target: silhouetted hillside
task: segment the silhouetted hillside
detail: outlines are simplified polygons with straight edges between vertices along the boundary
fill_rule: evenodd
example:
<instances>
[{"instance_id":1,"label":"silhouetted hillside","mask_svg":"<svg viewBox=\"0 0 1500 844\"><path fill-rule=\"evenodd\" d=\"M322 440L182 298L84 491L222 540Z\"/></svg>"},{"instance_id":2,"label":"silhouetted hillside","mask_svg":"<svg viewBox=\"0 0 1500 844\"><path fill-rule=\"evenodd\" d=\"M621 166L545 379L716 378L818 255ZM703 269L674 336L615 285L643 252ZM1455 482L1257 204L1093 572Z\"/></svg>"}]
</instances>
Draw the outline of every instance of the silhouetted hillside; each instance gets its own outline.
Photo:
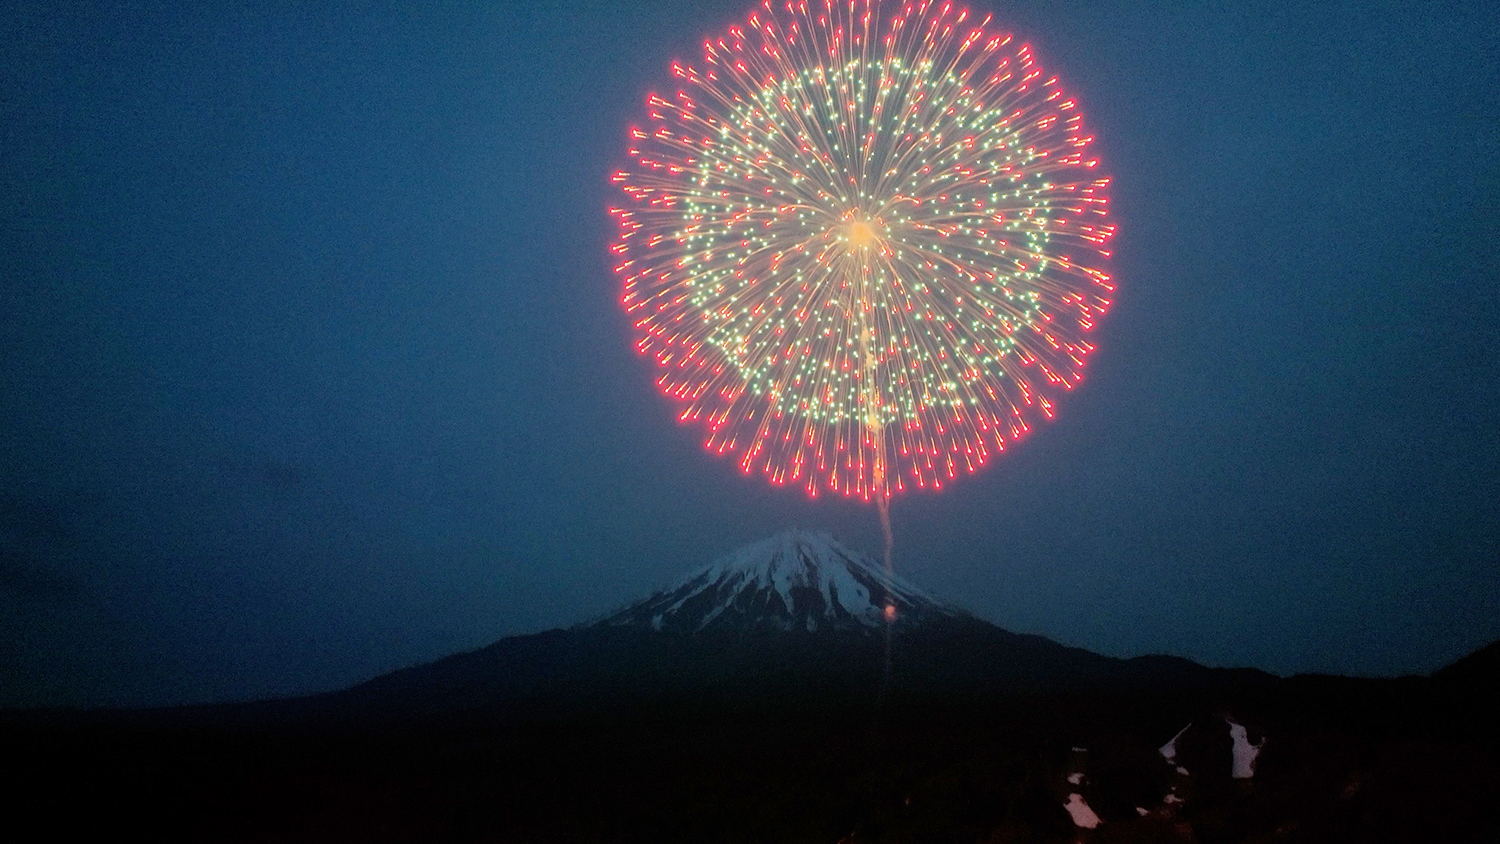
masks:
<instances>
[{"instance_id":1,"label":"silhouetted hillside","mask_svg":"<svg viewBox=\"0 0 1500 844\"><path fill-rule=\"evenodd\" d=\"M371 680L345 691L298 700L134 712L11 712L0 715L0 787L15 829L46 829L48 837L226 841L890 842L1222 842L1235 844L1500 840L1500 821L1489 807L1500 787L1491 689L1500 645L1488 646L1427 678L1274 677L1260 671L1212 669L1170 656L1112 659L1035 636L1014 634L934 601L820 541L792 538L767 544L769 558L743 557L593 625L517 637Z\"/></svg>"}]
</instances>

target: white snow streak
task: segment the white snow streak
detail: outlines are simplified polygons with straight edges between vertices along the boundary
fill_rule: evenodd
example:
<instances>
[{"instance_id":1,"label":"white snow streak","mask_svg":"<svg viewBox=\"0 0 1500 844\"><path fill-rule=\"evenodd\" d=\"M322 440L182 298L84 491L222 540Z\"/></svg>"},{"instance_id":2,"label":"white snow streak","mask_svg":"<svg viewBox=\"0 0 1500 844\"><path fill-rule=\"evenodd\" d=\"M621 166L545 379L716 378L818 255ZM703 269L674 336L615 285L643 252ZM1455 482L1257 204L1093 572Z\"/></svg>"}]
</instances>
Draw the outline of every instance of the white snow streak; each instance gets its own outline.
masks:
<instances>
[{"instance_id":1,"label":"white snow streak","mask_svg":"<svg viewBox=\"0 0 1500 844\"><path fill-rule=\"evenodd\" d=\"M1081 828L1094 829L1100 824L1100 820L1096 813L1089 807L1080 794L1076 793L1069 793L1069 801L1064 807L1070 815L1075 825Z\"/></svg>"},{"instance_id":2,"label":"white snow streak","mask_svg":"<svg viewBox=\"0 0 1500 844\"><path fill-rule=\"evenodd\" d=\"M1159 752L1169 763L1174 762L1177 752L1176 743L1179 738L1191 728L1192 724L1191 722L1181 730L1167 743L1160 748Z\"/></svg>"},{"instance_id":3,"label":"white snow streak","mask_svg":"<svg viewBox=\"0 0 1500 844\"><path fill-rule=\"evenodd\" d=\"M1227 719L1233 744L1232 778L1239 779L1248 779L1253 777L1256 760L1265 742L1264 736L1258 745L1249 743L1246 728L1231 719Z\"/></svg>"}]
</instances>

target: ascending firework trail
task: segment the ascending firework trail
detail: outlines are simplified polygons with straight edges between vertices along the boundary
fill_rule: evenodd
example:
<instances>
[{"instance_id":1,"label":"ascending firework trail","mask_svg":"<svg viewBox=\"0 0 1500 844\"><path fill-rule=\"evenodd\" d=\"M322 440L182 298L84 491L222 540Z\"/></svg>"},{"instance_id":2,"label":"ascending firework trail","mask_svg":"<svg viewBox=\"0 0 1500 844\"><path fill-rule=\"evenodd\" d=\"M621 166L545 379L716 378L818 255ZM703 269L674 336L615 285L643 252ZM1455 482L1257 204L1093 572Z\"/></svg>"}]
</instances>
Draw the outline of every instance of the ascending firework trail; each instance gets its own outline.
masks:
<instances>
[{"instance_id":1,"label":"ascending firework trail","mask_svg":"<svg viewBox=\"0 0 1500 844\"><path fill-rule=\"evenodd\" d=\"M1109 305L1113 287L1101 266L1113 228L1105 222L1108 178L1097 178L1076 104L1040 66L1028 46L991 32L950 3L816 0L781 4L766 1L746 22L705 43L702 68L673 63L680 90L647 98L651 127L631 130L630 166L613 176L633 201L616 210L622 302L633 318L640 350L657 358L661 391L682 404L681 419L706 424L709 450L738 453L743 472L762 471L773 484L801 484L812 497L826 489L876 502L884 532L886 566L891 564L890 497L912 486L935 489L1023 436L1034 418L1053 416L1052 394L1077 385L1092 344L1085 338Z\"/></svg>"}]
</instances>

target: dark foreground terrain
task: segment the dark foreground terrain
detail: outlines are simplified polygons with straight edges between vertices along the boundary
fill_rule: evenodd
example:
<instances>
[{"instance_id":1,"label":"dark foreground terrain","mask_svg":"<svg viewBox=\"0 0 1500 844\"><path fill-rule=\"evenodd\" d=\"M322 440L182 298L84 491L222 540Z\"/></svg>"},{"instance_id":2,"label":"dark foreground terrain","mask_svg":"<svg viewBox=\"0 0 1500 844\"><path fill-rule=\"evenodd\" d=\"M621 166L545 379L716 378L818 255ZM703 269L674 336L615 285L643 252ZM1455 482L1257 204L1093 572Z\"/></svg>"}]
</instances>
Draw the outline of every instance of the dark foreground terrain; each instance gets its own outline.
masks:
<instances>
[{"instance_id":1,"label":"dark foreground terrain","mask_svg":"<svg viewBox=\"0 0 1500 844\"><path fill-rule=\"evenodd\" d=\"M261 841L877 842L1396 842L1499 841L1493 681L1495 645L1429 679L1357 680L1338 678L1247 679L1214 687L1005 693L992 690L928 692L719 688L615 702L428 711L379 717L342 715L340 700L126 713L11 713L0 716L0 801L12 830L39 822L47 837L116 838L131 830L151 840ZM1228 715L1262 746L1252 778L1232 779L1230 739L1217 727L1182 734L1170 765L1159 749L1190 723L1223 726ZM1076 792L1101 821L1093 830L1077 826L1064 806Z\"/></svg>"}]
</instances>

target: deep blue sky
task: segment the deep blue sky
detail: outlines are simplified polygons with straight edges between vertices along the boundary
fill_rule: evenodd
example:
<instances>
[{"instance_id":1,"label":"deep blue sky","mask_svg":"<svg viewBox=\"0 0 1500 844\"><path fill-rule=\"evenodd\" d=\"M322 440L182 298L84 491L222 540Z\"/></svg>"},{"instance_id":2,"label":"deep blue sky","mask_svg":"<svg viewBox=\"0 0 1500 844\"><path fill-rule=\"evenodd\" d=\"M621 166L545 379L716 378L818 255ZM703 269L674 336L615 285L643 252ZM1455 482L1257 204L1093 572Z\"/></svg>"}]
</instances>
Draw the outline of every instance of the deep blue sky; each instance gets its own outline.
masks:
<instances>
[{"instance_id":1,"label":"deep blue sky","mask_svg":"<svg viewBox=\"0 0 1500 844\"><path fill-rule=\"evenodd\" d=\"M829 529L858 548L879 551L874 510L774 489L701 451L699 430L679 426L632 346L609 261L609 172L623 162L625 132L674 58L697 60L700 42L750 11L733 2L390 5L314 3L184 10L184 4L6 3L0 14L0 439L0 705L178 703L316 692L517 633L578 622L643 595L718 554L791 525ZM1168 651L1213 664L1380 675L1429 671L1500 635L1500 163L1500 15L1495 4L1130 4L981 2L1078 95L1114 184L1118 296L1084 386L1062 403L1058 419L995 464L936 495L906 495L893 506L899 570L922 586L1003 626L1118 656Z\"/></svg>"}]
</instances>

